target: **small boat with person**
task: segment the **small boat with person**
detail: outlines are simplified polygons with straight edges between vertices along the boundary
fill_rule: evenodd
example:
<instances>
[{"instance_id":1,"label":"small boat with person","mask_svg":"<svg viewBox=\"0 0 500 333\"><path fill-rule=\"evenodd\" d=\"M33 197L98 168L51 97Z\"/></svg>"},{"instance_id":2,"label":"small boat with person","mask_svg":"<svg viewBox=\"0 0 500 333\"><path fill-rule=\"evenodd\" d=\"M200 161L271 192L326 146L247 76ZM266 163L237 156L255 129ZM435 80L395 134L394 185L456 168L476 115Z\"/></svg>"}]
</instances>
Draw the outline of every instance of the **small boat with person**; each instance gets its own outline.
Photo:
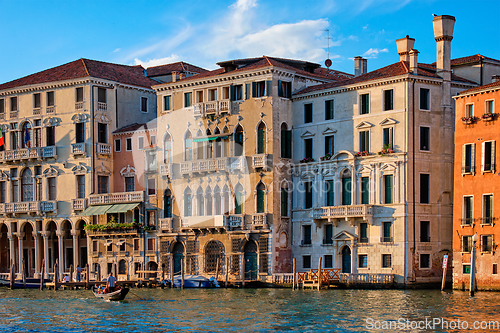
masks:
<instances>
[{"instance_id":1,"label":"small boat with person","mask_svg":"<svg viewBox=\"0 0 500 333\"><path fill-rule=\"evenodd\" d=\"M99 287L92 290L95 297L105 300L110 301L119 301L124 299L128 293L129 292L129 288L122 288L118 285L115 290L111 292L105 292L105 289L102 289Z\"/></svg>"}]
</instances>

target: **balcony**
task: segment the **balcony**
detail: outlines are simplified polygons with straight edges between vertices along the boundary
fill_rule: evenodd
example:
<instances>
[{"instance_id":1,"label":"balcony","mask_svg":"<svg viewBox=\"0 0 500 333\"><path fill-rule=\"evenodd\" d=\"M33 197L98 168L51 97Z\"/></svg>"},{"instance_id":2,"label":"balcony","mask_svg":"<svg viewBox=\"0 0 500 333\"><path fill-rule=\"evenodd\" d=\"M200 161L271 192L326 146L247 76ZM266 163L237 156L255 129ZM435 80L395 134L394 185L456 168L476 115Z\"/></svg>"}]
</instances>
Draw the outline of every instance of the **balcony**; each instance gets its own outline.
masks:
<instances>
[{"instance_id":1,"label":"balcony","mask_svg":"<svg viewBox=\"0 0 500 333\"><path fill-rule=\"evenodd\" d=\"M77 143L71 144L71 154L74 155L85 155L85 143L83 142L81 143Z\"/></svg>"},{"instance_id":2,"label":"balcony","mask_svg":"<svg viewBox=\"0 0 500 333\"><path fill-rule=\"evenodd\" d=\"M75 105L75 111L83 111L84 107L84 102L76 102Z\"/></svg>"},{"instance_id":3,"label":"balcony","mask_svg":"<svg viewBox=\"0 0 500 333\"><path fill-rule=\"evenodd\" d=\"M460 218L461 224L461 226L472 226L474 221L474 219L472 218L462 218L461 220Z\"/></svg>"},{"instance_id":4,"label":"balcony","mask_svg":"<svg viewBox=\"0 0 500 333\"><path fill-rule=\"evenodd\" d=\"M481 221L481 225L486 225L493 226L493 221L497 218L491 217L484 217L480 219Z\"/></svg>"},{"instance_id":5,"label":"balcony","mask_svg":"<svg viewBox=\"0 0 500 333\"><path fill-rule=\"evenodd\" d=\"M55 106L47 106L46 109L46 113L49 114L54 114L55 112Z\"/></svg>"},{"instance_id":6,"label":"balcony","mask_svg":"<svg viewBox=\"0 0 500 333\"><path fill-rule=\"evenodd\" d=\"M224 225L229 226L229 228L243 228L244 226L244 220L243 215L225 215L225 221Z\"/></svg>"},{"instance_id":7,"label":"balcony","mask_svg":"<svg viewBox=\"0 0 500 333\"><path fill-rule=\"evenodd\" d=\"M99 112L103 111L107 111L107 103L99 102L97 104L97 111Z\"/></svg>"},{"instance_id":8,"label":"balcony","mask_svg":"<svg viewBox=\"0 0 500 333\"><path fill-rule=\"evenodd\" d=\"M97 154L111 156L111 145L103 143L97 143Z\"/></svg>"},{"instance_id":9,"label":"balcony","mask_svg":"<svg viewBox=\"0 0 500 333\"><path fill-rule=\"evenodd\" d=\"M205 102L197 103L193 105L194 115L197 116L208 117L206 116L212 115L217 116L223 113L231 114L232 102L228 99L223 99L225 100L209 101Z\"/></svg>"},{"instance_id":10,"label":"balcony","mask_svg":"<svg viewBox=\"0 0 500 333\"><path fill-rule=\"evenodd\" d=\"M48 147L42 147L43 152L42 153L42 157L45 158L56 158L57 156L56 151L57 151L55 146L50 146Z\"/></svg>"},{"instance_id":11,"label":"balcony","mask_svg":"<svg viewBox=\"0 0 500 333\"><path fill-rule=\"evenodd\" d=\"M82 211L86 209L87 207L87 199L83 198L78 198L80 199L72 199L72 208L73 212L78 211Z\"/></svg>"},{"instance_id":12,"label":"balcony","mask_svg":"<svg viewBox=\"0 0 500 333\"><path fill-rule=\"evenodd\" d=\"M163 176L171 176L172 174L172 165L171 163L167 163L165 164L161 164L160 167L160 175Z\"/></svg>"},{"instance_id":13,"label":"balcony","mask_svg":"<svg viewBox=\"0 0 500 333\"><path fill-rule=\"evenodd\" d=\"M160 218L158 219L159 231L161 232L165 232L169 233L174 231L173 220L173 218Z\"/></svg>"},{"instance_id":14,"label":"balcony","mask_svg":"<svg viewBox=\"0 0 500 333\"><path fill-rule=\"evenodd\" d=\"M252 215L252 226L255 227L261 227L265 229L269 228L268 227L267 222L267 214L265 213L257 213Z\"/></svg>"},{"instance_id":15,"label":"balcony","mask_svg":"<svg viewBox=\"0 0 500 333\"><path fill-rule=\"evenodd\" d=\"M41 115L41 108L37 107L39 108L33 108L33 115Z\"/></svg>"},{"instance_id":16,"label":"balcony","mask_svg":"<svg viewBox=\"0 0 500 333\"><path fill-rule=\"evenodd\" d=\"M225 221L225 215L216 215L212 216L199 216L181 217L181 229L213 229L226 228Z\"/></svg>"},{"instance_id":17,"label":"balcony","mask_svg":"<svg viewBox=\"0 0 500 333\"><path fill-rule=\"evenodd\" d=\"M0 152L0 162L10 162L14 163L23 161L30 160L45 158L51 158L56 157L56 149L55 145L50 147L43 147L25 148L13 150L4 151Z\"/></svg>"},{"instance_id":18,"label":"balcony","mask_svg":"<svg viewBox=\"0 0 500 333\"><path fill-rule=\"evenodd\" d=\"M268 170L271 164L269 161L269 159L270 155L266 154L257 154L252 156L252 167L255 169L262 168L266 170Z\"/></svg>"},{"instance_id":19,"label":"balcony","mask_svg":"<svg viewBox=\"0 0 500 333\"><path fill-rule=\"evenodd\" d=\"M144 191L136 191L134 192L120 192L114 193L96 194L90 195L89 200L90 205L110 204L119 203L123 203L144 202Z\"/></svg>"},{"instance_id":20,"label":"balcony","mask_svg":"<svg viewBox=\"0 0 500 333\"><path fill-rule=\"evenodd\" d=\"M237 159L229 157L219 157L221 158L208 159L189 161L185 162L181 162L180 167L180 173L183 175L194 173L212 172L223 171L232 172L233 161ZM240 164L236 164L237 167Z\"/></svg>"},{"instance_id":21,"label":"balcony","mask_svg":"<svg viewBox=\"0 0 500 333\"><path fill-rule=\"evenodd\" d=\"M18 111L11 111L9 115L11 120L12 119L19 117L18 116Z\"/></svg>"},{"instance_id":22,"label":"balcony","mask_svg":"<svg viewBox=\"0 0 500 333\"><path fill-rule=\"evenodd\" d=\"M20 202L8 203L0 204L0 213L4 215L11 214L30 214L43 215L46 213L57 213L57 201L33 201L29 202Z\"/></svg>"},{"instance_id":23,"label":"balcony","mask_svg":"<svg viewBox=\"0 0 500 333\"><path fill-rule=\"evenodd\" d=\"M358 243L364 243L362 244L366 243L369 243L369 239L366 237L360 237Z\"/></svg>"},{"instance_id":24,"label":"balcony","mask_svg":"<svg viewBox=\"0 0 500 333\"><path fill-rule=\"evenodd\" d=\"M347 205L345 206L335 206L316 208L313 209L312 214L313 219L344 219L348 220L350 218L361 218L368 221L370 225L373 217L373 205Z\"/></svg>"},{"instance_id":25,"label":"balcony","mask_svg":"<svg viewBox=\"0 0 500 333\"><path fill-rule=\"evenodd\" d=\"M381 237L380 239L380 243L393 243L393 237Z\"/></svg>"}]
</instances>

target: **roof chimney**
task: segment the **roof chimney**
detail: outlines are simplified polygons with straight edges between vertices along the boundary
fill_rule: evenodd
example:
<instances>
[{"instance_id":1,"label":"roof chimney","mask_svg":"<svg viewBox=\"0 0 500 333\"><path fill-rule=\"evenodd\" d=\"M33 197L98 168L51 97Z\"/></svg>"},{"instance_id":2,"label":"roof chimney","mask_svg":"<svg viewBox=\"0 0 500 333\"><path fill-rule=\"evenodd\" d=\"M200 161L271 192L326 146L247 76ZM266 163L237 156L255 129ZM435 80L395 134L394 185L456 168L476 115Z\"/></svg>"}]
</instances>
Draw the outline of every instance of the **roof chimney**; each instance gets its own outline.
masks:
<instances>
[{"instance_id":1,"label":"roof chimney","mask_svg":"<svg viewBox=\"0 0 500 333\"><path fill-rule=\"evenodd\" d=\"M177 80L177 73L176 71L172 71L171 73L172 81L170 82L176 82Z\"/></svg>"},{"instance_id":2,"label":"roof chimney","mask_svg":"<svg viewBox=\"0 0 500 333\"><path fill-rule=\"evenodd\" d=\"M451 79L451 41L453 38L453 32L455 21L455 17L447 15L442 15L434 17L433 22L434 33L435 39L437 43L437 60L436 64L437 74L445 80L450 81Z\"/></svg>"},{"instance_id":3,"label":"roof chimney","mask_svg":"<svg viewBox=\"0 0 500 333\"><path fill-rule=\"evenodd\" d=\"M415 42L415 38L410 38L407 34L406 37L396 40L398 53L400 56L400 61L409 61L409 51L412 50Z\"/></svg>"},{"instance_id":4,"label":"roof chimney","mask_svg":"<svg viewBox=\"0 0 500 333\"><path fill-rule=\"evenodd\" d=\"M410 71L414 74L416 75L418 70L418 63L417 59L419 51L415 49L411 49L409 52L409 57Z\"/></svg>"},{"instance_id":5,"label":"roof chimney","mask_svg":"<svg viewBox=\"0 0 500 333\"><path fill-rule=\"evenodd\" d=\"M355 58L354 56L355 74L355 76L358 76L366 73L367 71L367 59L365 59L360 56L356 56Z\"/></svg>"},{"instance_id":6,"label":"roof chimney","mask_svg":"<svg viewBox=\"0 0 500 333\"><path fill-rule=\"evenodd\" d=\"M493 83L494 82L499 82L500 80L500 75L493 75L491 79Z\"/></svg>"}]
</instances>

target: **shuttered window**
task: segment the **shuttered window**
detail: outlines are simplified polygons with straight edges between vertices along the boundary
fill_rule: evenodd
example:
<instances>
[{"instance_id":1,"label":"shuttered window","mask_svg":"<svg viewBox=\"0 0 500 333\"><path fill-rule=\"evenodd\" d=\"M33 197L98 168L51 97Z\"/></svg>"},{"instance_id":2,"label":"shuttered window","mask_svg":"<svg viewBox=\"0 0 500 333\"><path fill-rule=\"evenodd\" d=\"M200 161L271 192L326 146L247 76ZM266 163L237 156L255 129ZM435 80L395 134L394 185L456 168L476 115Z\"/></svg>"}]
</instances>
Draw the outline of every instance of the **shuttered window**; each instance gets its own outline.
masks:
<instances>
[{"instance_id":1,"label":"shuttered window","mask_svg":"<svg viewBox=\"0 0 500 333\"><path fill-rule=\"evenodd\" d=\"M481 171L484 172L494 172L495 170L495 141L488 141L482 143L482 156Z\"/></svg>"},{"instance_id":2,"label":"shuttered window","mask_svg":"<svg viewBox=\"0 0 500 333\"><path fill-rule=\"evenodd\" d=\"M282 129L281 132L281 157L284 158L291 158L291 154L292 136L292 131L290 130L286 130Z\"/></svg>"},{"instance_id":3,"label":"shuttered window","mask_svg":"<svg viewBox=\"0 0 500 333\"><path fill-rule=\"evenodd\" d=\"M462 174L474 174L475 172L475 144L464 144L462 147Z\"/></svg>"},{"instance_id":4,"label":"shuttered window","mask_svg":"<svg viewBox=\"0 0 500 333\"><path fill-rule=\"evenodd\" d=\"M393 175L385 175L384 178L384 202L385 204L389 204L393 203Z\"/></svg>"},{"instance_id":5,"label":"shuttered window","mask_svg":"<svg viewBox=\"0 0 500 333\"><path fill-rule=\"evenodd\" d=\"M288 216L288 189L286 188L282 188L281 191L281 216Z\"/></svg>"},{"instance_id":6,"label":"shuttered window","mask_svg":"<svg viewBox=\"0 0 500 333\"><path fill-rule=\"evenodd\" d=\"M368 204L369 202L369 177L362 177L361 180L361 203L364 204Z\"/></svg>"}]
</instances>

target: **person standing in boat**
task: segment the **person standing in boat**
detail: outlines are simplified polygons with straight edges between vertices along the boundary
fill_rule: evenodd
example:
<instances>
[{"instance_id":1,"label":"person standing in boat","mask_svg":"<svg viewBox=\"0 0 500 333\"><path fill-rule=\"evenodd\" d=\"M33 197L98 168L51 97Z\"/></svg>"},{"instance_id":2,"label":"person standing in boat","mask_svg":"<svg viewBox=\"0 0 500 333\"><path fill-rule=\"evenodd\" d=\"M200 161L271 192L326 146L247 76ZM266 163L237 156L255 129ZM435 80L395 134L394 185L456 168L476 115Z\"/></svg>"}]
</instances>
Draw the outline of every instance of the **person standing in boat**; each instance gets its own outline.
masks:
<instances>
[{"instance_id":1,"label":"person standing in boat","mask_svg":"<svg viewBox=\"0 0 500 333\"><path fill-rule=\"evenodd\" d=\"M117 279L113 276L112 272L110 272L107 280L105 292L106 293L115 291L116 287L116 283Z\"/></svg>"},{"instance_id":2,"label":"person standing in boat","mask_svg":"<svg viewBox=\"0 0 500 333\"><path fill-rule=\"evenodd\" d=\"M78 265L76 269L76 278L77 282L81 282L81 278L82 268Z\"/></svg>"}]
</instances>

